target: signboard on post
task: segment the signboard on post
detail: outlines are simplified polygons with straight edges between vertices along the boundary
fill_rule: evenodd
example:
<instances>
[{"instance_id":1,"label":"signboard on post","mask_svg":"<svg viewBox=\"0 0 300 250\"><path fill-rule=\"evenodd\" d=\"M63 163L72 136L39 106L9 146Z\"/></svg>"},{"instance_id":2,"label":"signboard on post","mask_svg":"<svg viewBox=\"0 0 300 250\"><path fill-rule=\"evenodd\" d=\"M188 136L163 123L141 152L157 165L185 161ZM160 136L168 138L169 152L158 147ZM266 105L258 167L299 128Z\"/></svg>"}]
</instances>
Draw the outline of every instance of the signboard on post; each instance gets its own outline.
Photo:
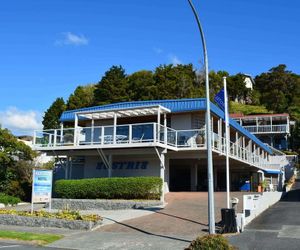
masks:
<instances>
[{"instance_id":1,"label":"signboard on post","mask_svg":"<svg viewBox=\"0 0 300 250\"><path fill-rule=\"evenodd\" d=\"M33 204L36 203L49 203L49 211L51 208L52 186L52 182L53 172L52 170L48 170L34 169L33 172L32 194L32 201L31 210L33 213Z\"/></svg>"}]
</instances>

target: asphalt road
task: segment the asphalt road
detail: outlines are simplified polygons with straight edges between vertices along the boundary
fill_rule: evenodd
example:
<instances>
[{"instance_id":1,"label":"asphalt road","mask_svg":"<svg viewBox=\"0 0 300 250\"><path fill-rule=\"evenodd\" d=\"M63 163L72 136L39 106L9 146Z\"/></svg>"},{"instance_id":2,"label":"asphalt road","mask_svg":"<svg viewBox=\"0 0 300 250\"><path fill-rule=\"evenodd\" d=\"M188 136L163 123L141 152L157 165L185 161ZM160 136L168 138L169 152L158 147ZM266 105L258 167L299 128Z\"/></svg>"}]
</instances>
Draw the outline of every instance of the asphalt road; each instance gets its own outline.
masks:
<instances>
[{"instance_id":1,"label":"asphalt road","mask_svg":"<svg viewBox=\"0 0 300 250\"><path fill-rule=\"evenodd\" d=\"M245 231L239 235L230 237L229 240L232 244L242 250L267 249L285 249L291 250L296 249L300 249L300 179L298 179L295 184L292 191L291 191L280 201L267 210L255 219L247 226Z\"/></svg>"}]
</instances>

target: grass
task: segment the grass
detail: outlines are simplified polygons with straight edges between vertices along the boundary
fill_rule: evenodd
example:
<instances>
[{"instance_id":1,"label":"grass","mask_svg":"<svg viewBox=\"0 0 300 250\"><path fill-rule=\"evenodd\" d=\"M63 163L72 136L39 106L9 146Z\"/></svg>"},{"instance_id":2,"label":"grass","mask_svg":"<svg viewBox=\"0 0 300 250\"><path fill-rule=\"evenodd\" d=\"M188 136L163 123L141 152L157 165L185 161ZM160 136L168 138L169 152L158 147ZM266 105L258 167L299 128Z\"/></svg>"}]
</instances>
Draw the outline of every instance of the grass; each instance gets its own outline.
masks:
<instances>
[{"instance_id":1,"label":"grass","mask_svg":"<svg viewBox=\"0 0 300 250\"><path fill-rule=\"evenodd\" d=\"M231 101L229 106L230 110L230 113L241 113L245 115L256 114L265 114L272 113L266 109L267 108L263 106L253 105L248 105L235 102L233 102Z\"/></svg>"},{"instance_id":2,"label":"grass","mask_svg":"<svg viewBox=\"0 0 300 250\"><path fill-rule=\"evenodd\" d=\"M3 239L12 239L17 240L28 241L39 245L43 245L51 243L60 239L64 237L62 235L46 234L42 234L26 232L8 231L4 230L0 230L0 238Z\"/></svg>"}]
</instances>

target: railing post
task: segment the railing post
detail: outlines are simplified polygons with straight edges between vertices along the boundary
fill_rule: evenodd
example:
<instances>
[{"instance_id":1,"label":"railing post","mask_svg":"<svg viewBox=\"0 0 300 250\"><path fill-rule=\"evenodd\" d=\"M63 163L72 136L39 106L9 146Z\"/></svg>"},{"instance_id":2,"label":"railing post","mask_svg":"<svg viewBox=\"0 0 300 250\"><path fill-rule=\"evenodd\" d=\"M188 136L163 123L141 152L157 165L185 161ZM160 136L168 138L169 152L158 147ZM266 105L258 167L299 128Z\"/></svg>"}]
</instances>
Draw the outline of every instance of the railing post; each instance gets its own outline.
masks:
<instances>
[{"instance_id":1,"label":"railing post","mask_svg":"<svg viewBox=\"0 0 300 250\"><path fill-rule=\"evenodd\" d=\"M177 143L178 139L178 133L176 129L175 136L175 145L177 148L178 145L178 141Z\"/></svg>"},{"instance_id":2,"label":"railing post","mask_svg":"<svg viewBox=\"0 0 300 250\"><path fill-rule=\"evenodd\" d=\"M156 133L157 135L156 128L156 123L153 123L153 142L155 143L157 138L155 137L157 136Z\"/></svg>"},{"instance_id":3,"label":"railing post","mask_svg":"<svg viewBox=\"0 0 300 250\"><path fill-rule=\"evenodd\" d=\"M101 128L101 143L103 146L104 142L104 131L105 127L103 125Z\"/></svg>"},{"instance_id":4,"label":"railing post","mask_svg":"<svg viewBox=\"0 0 300 250\"><path fill-rule=\"evenodd\" d=\"M132 124L129 124L129 133L128 137L129 135L129 140L128 141L130 145L132 142Z\"/></svg>"},{"instance_id":5,"label":"railing post","mask_svg":"<svg viewBox=\"0 0 300 250\"><path fill-rule=\"evenodd\" d=\"M57 131L55 128L54 132L54 136L53 145L55 148L57 141Z\"/></svg>"}]
</instances>

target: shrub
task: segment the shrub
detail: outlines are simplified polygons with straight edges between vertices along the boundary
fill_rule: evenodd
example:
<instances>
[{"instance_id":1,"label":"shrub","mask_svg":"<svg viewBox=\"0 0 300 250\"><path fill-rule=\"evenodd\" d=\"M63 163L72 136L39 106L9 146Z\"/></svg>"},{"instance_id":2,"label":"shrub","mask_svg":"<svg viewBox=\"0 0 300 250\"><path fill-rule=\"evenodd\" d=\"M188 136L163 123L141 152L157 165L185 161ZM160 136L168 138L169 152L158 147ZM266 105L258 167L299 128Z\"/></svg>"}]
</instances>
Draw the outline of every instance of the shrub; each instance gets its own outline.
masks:
<instances>
[{"instance_id":1,"label":"shrub","mask_svg":"<svg viewBox=\"0 0 300 250\"><path fill-rule=\"evenodd\" d=\"M20 202L22 201L19 198L4 194L5 193L0 193L0 203L2 203L6 205L15 205L19 203Z\"/></svg>"},{"instance_id":2,"label":"shrub","mask_svg":"<svg viewBox=\"0 0 300 250\"><path fill-rule=\"evenodd\" d=\"M59 180L55 182L55 191L58 196L62 198L85 199L153 199L159 199L161 194L162 184L162 179L158 177L130 177L124 178L115 177L111 178L94 178L90 179L70 180Z\"/></svg>"},{"instance_id":3,"label":"shrub","mask_svg":"<svg viewBox=\"0 0 300 250\"><path fill-rule=\"evenodd\" d=\"M184 250L230 250L237 249L230 245L227 239L220 235L207 235L205 236L204 236L196 238L196 240L192 241L189 247Z\"/></svg>"}]
</instances>

